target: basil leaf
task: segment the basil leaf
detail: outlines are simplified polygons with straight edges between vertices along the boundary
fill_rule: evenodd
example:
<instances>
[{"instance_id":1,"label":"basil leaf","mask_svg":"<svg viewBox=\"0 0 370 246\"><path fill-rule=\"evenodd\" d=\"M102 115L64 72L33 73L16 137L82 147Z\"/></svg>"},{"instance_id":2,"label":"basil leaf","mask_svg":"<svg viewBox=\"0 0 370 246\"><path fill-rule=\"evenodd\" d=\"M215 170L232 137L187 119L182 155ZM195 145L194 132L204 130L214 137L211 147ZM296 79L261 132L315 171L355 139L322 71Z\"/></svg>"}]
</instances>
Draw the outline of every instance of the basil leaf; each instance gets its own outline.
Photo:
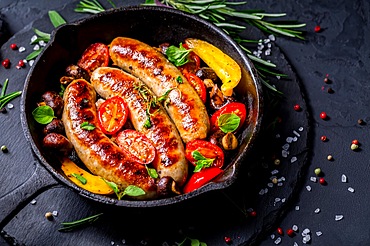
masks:
<instances>
[{"instance_id":1,"label":"basil leaf","mask_svg":"<svg viewBox=\"0 0 370 246\"><path fill-rule=\"evenodd\" d=\"M181 76L178 76L176 79L179 84L182 84L183 82L183 80Z\"/></svg>"},{"instance_id":2,"label":"basil leaf","mask_svg":"<svg viewBox=\"0 0 370 246\"><path fill-rule=\"evenodd\" d=\"M55 28L61 25L66 24L66 21L61 17L59 13L53 10L52 10L48 12L49 18L51 22Z\"/></svg>"},{"instance_id":3,"label":"basil leaf","mask_svg":"<svg viewBox=\"0 0 370 246\"><path fill-rule=\"evenodd\" d=\"M175 46L171 45L166 51L166 55L167 55L169 61L171 62L176 66L181 66L185 64L190 61L188 58L189 53L193 50L190 49L188 50L183 47L181 42L179 45L179 48Z\"/></svg>"},{"instance_id":4,"label":"basil leaf","mask_svg":"<svg viewBox=\"0 0 370 246\"><path fill-rule=\"evenodd\" d=\"M34 109L32 113L33 116L36 121L41 124L47 124L49 123L55 118L53 109L49 106L45 105L44 106L40 106Z\"/></svg>"},{"instance_id":5,"label":"basil leaf","mask_svg":"<svg viewBox=\"0 0 370 246\"><path fill-rule=\"evenodd\" d=\"M137 196L144 195L145 193L145 191L139 187L134 185L130 185L127 187L126 188L123 193L124 193L123 195L133 196Z\"/></svg>"},{"instance_id":6,"label":"basil leaf","mask_svg":"<svg viewBox=\"0 0 370 246\"><path fill-rule=\"evenodd\" d=\"M158 174L156 170L153 168L149 168L146 164L145 166L150 177L154 178L158 178Z\"/></svg>"},{"instance_id":7,"label":"basil leaf","mask_svg":"<svg viewBox=\"0 0 370 246\"><path fill-rule=\"evenodd\" d=\"M114 191L120 201L120 199L121 197L119 193L120 191L117 185L118 184L116 184L113 182L108 181L103 178L102 178L105 183Z\"/></svg>"},{"instance_id":8,"label":"basil leaf","mask_svg":"<svg viewBox=\"0 0 370 246\"><path fill-rule=\"evenodd\" d=\"M192 152L192 157L198 162L195 162L196 165L193 172L199 172L201 169L212 166L213 163L215 159L209 158L204 157L199 151L196 150Z\"/></svg>"},{"instance_id":9,"label":"basil leaf","mask_svg":"<svg viewBox=\"0 0 370 246\"><path fill-rule=\"evenodd\" d=\"M72 173L72 176L76 178L78 180L84 185L87 183L87 179L84 177L78 174L74 173Z\"/></svg>"},{"instance_id":10,"label":"basil leaf","mask_svg":"<svg viewBox=\"0 0 370 246\"><path fill-rule=\"evenodd\" d=\"M96 128L93 124L86 122L84 122L80 125L81 129L82 129L90 131L95 129Z\"/></svg>"},{"instance_id":11,"label":"basil leaf","mask_svg":"<svg viewBox=\"0 0 370 246\"><path fill-rule=\"evenodd\" d=\"M191 246L200 246L200 241L197 239L193 239L189 238L191 242Z\"/></svg>"},{"instance_id":12,"label":"basil leaf","mask_svg":"<svg viewBox=\"0 0 370 246\"><path fill-rule=\"evenodd\" d=\"M229 113L231 114L222 114L218 119L218 124L222 132L223 131L225 133L232 132L238 129L240 122L241 118L234 113Z\"/></svg>"}]
</instances>

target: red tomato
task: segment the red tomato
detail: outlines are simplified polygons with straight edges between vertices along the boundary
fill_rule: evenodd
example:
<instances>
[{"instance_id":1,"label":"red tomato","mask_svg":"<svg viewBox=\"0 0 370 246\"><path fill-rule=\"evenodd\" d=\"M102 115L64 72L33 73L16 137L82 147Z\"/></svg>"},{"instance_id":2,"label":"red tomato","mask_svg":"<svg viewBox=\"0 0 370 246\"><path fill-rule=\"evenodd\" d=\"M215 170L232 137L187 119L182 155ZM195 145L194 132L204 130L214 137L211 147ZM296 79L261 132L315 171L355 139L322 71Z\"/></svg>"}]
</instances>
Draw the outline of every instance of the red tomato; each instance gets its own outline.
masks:
<instances>
[{"instance_id":1,"label":"red tomato","mask_svg":"<svg viewBox=\"0 0 370 246\"><path fill-rule=\"evenodd\" d=\"M214 113L211 117L210 120L211 127L211 131L215 131L219 129L218 122L219 117L224 114L228 114L233 113L240 117L240 124L237 130L242 126L246 119L247 112L246 107L243 103L236 102L232 102L225 105Z\"/></svg>"},{"instance_id":2,"label":"red tomato","mask_svg":"<svg viewBox=\"0 0 370 246\"><path fill-rule=\"evenodd\" d=\"M224 153L222 149L216 145L210 142L204 140L200 140L196 139L198 140L193 140L187 143L186 146L185 155L186 159L192 163L195 167L197 161L193 156L193 152L197 150L200 154L206 158L210 159L214 159L212 166L218 168L222 168L222 167L224 163Z\"/></svg>"},{"instance_id":3,"label":"red tomato","mask_svg":"<svg viewBox=\"0 0 370 246\"><path fill-rule=\"evenodd\" d=\"M199 77L192 73L189 73L185 72L184 75L189 82L196 91L197 93L200 97L204 104L206 102L207 96L207 91L204 83Z\"/></svg>"},{"instance_id":4,"label":"red tomato","mask_svg":"<svg viewBox=\"0 0 370 246\"><path fill-rule=\"evenodd\" d=\"M126 122L129 113L128 108L126 104L122 98L118 96L116 96L108 99L100 105L98 112L98 116L100 128L105 134L112 135L118 132L123 126Z\"/></svg>"},{"instance_id":5,"label":"red tomato","mask_svg":"<svg viewBox=\"0 0 370 246\"><path fill-rule=\"evenodd\" d=\"M179 67L180 71L184 71L196 74L196 71L200 69L200 65L201 61L200 57L193 52L190 52L189 57L190 62L187 63ZM183 44L183 47L187 49L189 49L187 45L185 44Z\"/></svg>"},{"instance_id":6,"label":"red tomato","mask_svg":"<svg viewBox=\"0 0 370 246\"><path fill-rule=\"evenodd\" d=\"M215 167L209 167L211 168L207 168L203 169L199 172L194 173L184 187L183 190L184 193L188 193L197 189L209 182L216 177L222 173L223 171L222 169Z\"/></svg>"},{"instance_id":7,"label":"red tomato","mask_svg":"<svg viewBox=\"0 0 370 246\"><path fill-rule=\"evenodd\" d=\"M143 134L134 130L128 129L122 131L117 135L116 139L117 143L121 149L125 151L133 160L141 164L148 164L152 162L155 158L156 152L155 148L150 140Z\"/></svg>"},{"instance_id":8,"label":"red tomato","mask_svg":"<svg viewBox=\"0 0 370 246\"><path fill-rule=\"evenodd\" d=\"M78 66L86 70L87 72L92 73L96 68L104 66L108 66L109 60L109 51L108 46L102 43L94 43L89 46L84 52L81 58L78 62Z\"/></svg>"}]
</instances>

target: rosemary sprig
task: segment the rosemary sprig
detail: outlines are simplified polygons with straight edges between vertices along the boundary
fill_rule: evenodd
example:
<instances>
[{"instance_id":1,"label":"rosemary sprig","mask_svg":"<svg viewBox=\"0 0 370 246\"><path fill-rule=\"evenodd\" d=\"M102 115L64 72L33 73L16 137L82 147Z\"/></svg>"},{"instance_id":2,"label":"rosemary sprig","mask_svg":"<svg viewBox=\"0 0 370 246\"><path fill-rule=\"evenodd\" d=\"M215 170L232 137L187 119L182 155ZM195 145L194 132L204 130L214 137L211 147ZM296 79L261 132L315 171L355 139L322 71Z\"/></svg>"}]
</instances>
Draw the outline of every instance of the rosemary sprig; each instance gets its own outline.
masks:
<instances>
[{"instance_id":1,"label":"rosemary sprig","mask_svg":"<svg viewBox=\"0 0 370 246\"><path fill-rule=\"evenodd\" d=\"M78 3L76 8L74 10L75 12L84 13L95 14L106 11L105 10L104 7L96 0L83 0ZM107 0L107 2L111 4L113 8L116 8L116 6L111 0Z\"/></svg>"},{"instance_id":2,"label":"rosemary sprig","mask_svg":"<svg viewBox=\"0 0 370 246\"><path fill-rule=\"evenodd\" d=\"M4 108L4 106L12 100L21 95L22 92L20 91L13 92L8 94L6 94L6 91L9 80L7 78L4 82L0 95L0 110Z\"/></svg>"},{"instance_id":3,"label":"rosemary sprig","mask_svg":"<svg viewBox=\"0 0 370 246\"><path fill-rule=\"evenodd\" d=\"M71 231L82 227L83 226L87 226L85 225L91 224L100 218L101 215L103 215L103 213L101 213L88 217L78 220L69 222L65 222L61 223L62 227L58 229L58 231L65 232Z\"/></svg>"}]
</instances>

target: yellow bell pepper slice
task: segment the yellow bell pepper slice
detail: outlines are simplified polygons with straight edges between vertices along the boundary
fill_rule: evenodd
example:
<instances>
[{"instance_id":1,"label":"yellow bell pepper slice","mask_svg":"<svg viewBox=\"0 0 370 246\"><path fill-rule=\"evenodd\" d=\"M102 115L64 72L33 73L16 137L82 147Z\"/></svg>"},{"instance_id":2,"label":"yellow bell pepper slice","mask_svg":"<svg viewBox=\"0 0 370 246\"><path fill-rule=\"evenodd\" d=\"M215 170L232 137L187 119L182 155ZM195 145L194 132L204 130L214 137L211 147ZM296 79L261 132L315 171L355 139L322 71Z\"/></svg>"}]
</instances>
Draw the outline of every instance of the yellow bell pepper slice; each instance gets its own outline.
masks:
<instances>
[{"instance_id":1,"label":"yellow bell pepper slice","mask_svg":"<svg viewBox=\"0 0 370 246\"><path fill-rule=\"evenodd\" d=\"M95 194L100 194L105 195L112 194L114 193L113 189L109 187L106 183L101 177L94 175L93 175L79 167L72 161L69 158L65 157L61 160L62 164L62 167L61 165L62 170L67 177L74 183L78 186L82 188ZM76 174L81 176L85 178L86 179L86 183L84 184L78 179L73 175L77 175Z\"/></svg>"},{"instance_id":2,"label":"yellow bell pepper slice","mask_svg":"<svg viewBox=\"0 0 370 246\"><path fill-rule=\"evenodd\" d=\"M234 88L236 87L241 79L241 69L239 65L229 56L213 45L205 41L197 39L191 38L187 38L185 42L189 48L203 60L209 67L213 69L222 82L221 90L224 96L231 96Z\"/></svg>"}]
</instances>

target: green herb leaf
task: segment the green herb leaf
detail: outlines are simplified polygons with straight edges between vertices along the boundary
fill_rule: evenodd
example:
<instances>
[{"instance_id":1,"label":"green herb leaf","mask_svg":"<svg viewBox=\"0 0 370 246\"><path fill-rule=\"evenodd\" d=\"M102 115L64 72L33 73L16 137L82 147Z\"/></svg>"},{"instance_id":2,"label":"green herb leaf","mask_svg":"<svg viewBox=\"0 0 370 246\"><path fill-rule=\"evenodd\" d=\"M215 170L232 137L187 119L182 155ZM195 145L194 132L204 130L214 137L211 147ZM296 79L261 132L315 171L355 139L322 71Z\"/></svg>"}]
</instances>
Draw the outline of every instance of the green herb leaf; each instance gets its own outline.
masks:
<instances>
[{"instance_id":1,"label":"green herb leaf","mask_svg":"<svg viewBox=\"0 0 370 246\"><path fill-rule=\"evenodd\" d=\"M192 156L197 162L195 163L196 165L195 169L194 167L194 172L199 172L201 169L212 166L213 163L215 159L209 158L204 157L198 150L196 150L192 152Z\"/></svg>"},{"instance_id":2,"label":"green herb leaf","mask_svg":"<svg viewBox=\"0 0 370 246\"><path fill-rule=\"evenodd\" d=\"M148 167L148 165L145 165L145 166L150 177L155 178L155 179L158 178L158 174L156 170L153 168Z\"/></svg>"},{"instance_id":3,"label":"green herb leaf","mask_svg":"<svg viewBox=\"0 0 370 246\"><path fill-rule=\"evenodd\" d=\"M197 239L193 239L188 237L186 237L183 241L178 244L178 246L185 246L189 245L185 243L189 240L190 241L190 245L193 246L207 246L207 244L203 242L201 242Z\"/></svg>"},{"instance_id":4,"label":"green herb leaf","mask_svg":"<svg viewBox=\"0 0 370 246\"><path fill-rule=\"evenodd\" d=\"M90 131L94 130L96 128L93 124L86 122L84 122L80 125L81 129L82 129Z\"/></svg>"},{"instance_id":5,"label":"green herb leaf","mask_svg":"<svg viewBox=\"0 0 370 246\"><path fill-rule=\"evenodd\" d=\"M183 82L183 80L181 76L178 76L177 79L176 79L179 84L182 84Z\"/></svg>"},{"instance_id":6,"label":"green herb leaf","mask_svg":"<svg viewBox=\"0 0 370 246\"><path fill-rule=\"evenodd\" d=\"M88 217L78 220L69 222L63 222L61 223L62 227L58 229L58 231L65 232L72 231L86 225L91 224L100 218L103 214L104 213L101 213Z\"/></svg>"},{"instance_id":7,"label":"green herb leaf","mask_svg":"<svg viewBox=\"0 0 370 246\"><path fill-rule=\"evenodd\" d=\"M85 13L96 14L102 12L106 11L105 10L100 3L96 0L83 0L78 3L76 8L73 10L76 12Z\"/></svg>"},{"instance_id":8,"label":"green herb leaf","mask_svg":"<svg viewBox=\"0 0 370 246\"><path fill-rule=\"evenodd\" d=\"M239 128L240 122L240 117L233 113L229 114L222 114L218 119L218 124L221 130L225 133L232 132Z\"/></svg>"},{"instance_id":9,"label":"green herb leaf","mask_svg":"<svg viewBox=\"0 0 370 246\"><path fill-rule=\"evenodd\" d=\"M61 92L60 90L59 94L62 98L64 95L65 89L66 89L65 85L61 84L60 86Z\"/></svg>"},{"instance_id":10,"label":"green herb leaf","mask_svg":"<svg viewBox=\"0 0 370 246\"><path fill-rule=\"evenodd\" d=\"M119 191L120 192L118 187L117 184L116 184L113 182L108 181L103 178L102 178L105 183L114 191L117 196L118 196Z\"/></svg>"},{"instance_id":11,"label":"green herb leaf","mask_svg":"<svg viewBox=\"0 0 370 246\"><path fill-rule=\"evenodd\" d=\"M87 179L84 177L78 174L74 173L72 173L72 176L76 178L78 180L84 185L87 183Z\"/></svg>"},{"instance_id":12,"label":"green herb leaf","mask_svg":"<svg viewBox=\"0 0 370 246\"><path fill-rule=\"evenodd\" d=\"M66 24L66 21L61 17L59 13L53 10L49 11L48 12L49 18L51 22L55 28L61 25Z\"/></svg>"},{"instance_id":13,"label":"green herb leaf","mask_svg":"<svg viewBox=\"0 0 370 246\"><path fill-rule=\"evenodd\" d=\"M168 58L168 60L174 64L176 66L181 66L185 64L190 61L188 58L189 54L192 50L190 49L188 50L182 46L182 43L180 43L178 47L172 45L168 47L167 51L166 49L166 54Z\"/></svg>"},{"instance_id":14,"label":"green herb leaf","mask_svg":"<svg viewBox=\"0 0 370 246\"><path fill-rule=\"evenodd\" d=\"M7 87L9 81L8 77L4 82L3 86L1 91L0 98L4 96L5 96Z\"/></svg>"},{"instance_id":15,"label":"green herb leaf","mask_svg":"<svg viewBox=\"0 0 370 246\"><path fill-rule=\"evenodd\" d=\"M33 28L33 32L34 31L36 35L40 37L48 40L49 41L51 36L50 35L49 33L46 33L39 30L35 28Z\"/></svg>"},{"instance_id":16,"label":"green herb leaf","mask_svg":"<svg viewBox=\"0 0 370 246\"><path fill-rule=\"evenodd\" d=\"M164 101L168 98L168 94L175 88L170 88L172 89L167 90L164 94L157 99L157 103L158 102L160 103Z\"/></svg>"},{"instance_id":17,"label":"green herb leaf","mask_svg":"<svg viewBox=\"0 0 370 246\"><path fill-rule=\"evenodd\" d=\"M36 50L29 54L26 58L27 61L35 59L41 52L42 50L42 48L38 49L40 50Z\"/></svg>"},{"instance_id":18,"label":"green herb leaf","mask_svg":"<svg viewBox=\"0 0 370 246\"><path fill-rule=\"evenodd\" d=\"M32 113L33 116L36 121L41 124L47 124L49 123L55 118L53 109L49 106L45 105L44 106L40 106L34 109Z\"/></svg>"},{"instance_id":19,"label":"green herb leaf","mask_svg":"<svg viewBox=\"0 0 370 246\"><path fill-rule=\"evenodd\" d=\"M0 97L0 109L1 109L9 102L15 98L21 95L22 92L20 91L15 91L17 92L13 92Z\"/></svg>"},{"instance_id":20,"label":"green herb leaf","mask_svg":"<svg viewBox=\"0 0 370 246\"><path fill-rule=\"evenodd\" d=\"M137 196L144 195L145 193L145 191L139 187L134 185L130 185L127 187L126 188L123 193L125 194L123 195L133 196Z\"/></svg>"}]
</instances>

